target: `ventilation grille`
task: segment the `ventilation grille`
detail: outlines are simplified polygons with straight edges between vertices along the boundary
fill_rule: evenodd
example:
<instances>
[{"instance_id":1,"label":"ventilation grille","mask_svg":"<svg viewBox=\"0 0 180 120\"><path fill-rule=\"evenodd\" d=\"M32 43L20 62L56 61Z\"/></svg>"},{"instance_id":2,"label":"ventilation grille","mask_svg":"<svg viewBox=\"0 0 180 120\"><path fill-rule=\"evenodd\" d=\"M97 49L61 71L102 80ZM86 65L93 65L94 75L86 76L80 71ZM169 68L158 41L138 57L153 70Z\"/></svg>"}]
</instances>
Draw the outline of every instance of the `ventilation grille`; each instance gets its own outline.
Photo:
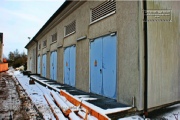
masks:
<instances>
[{"instance_id":1,"label":"ventilation grille","mask_svg":"<svg viewBox=\"0 0 180 120\"><path fill-rule=\"evenodd\" d=\"M76 28L76 21L73 21L73 22L66 26L65 27L65 36L69 35L75 32Z\"/></svg>"},{"instance_id":2,"label":"ventilation grille","mask_svg":"<svg viewBox=\"0 0 180 120\"><path fill-rule=\"evenodd\" d=\"M47 44L47 40L44 40L43 43L43 47L46 47Z\"/></svg>"},{"instance_id":3,"label":"ventilation grille","mask_svg":"<svg viewBox=\"0 0 180 120\"><path fill-rule=\"evenodd\" d=\"M52 42L53 42L57 40L57 33L56 33L52 35Z\"/></svg>"},{"instance_id":4,"label":"ventilation grille","mask_svg":"<svg viewBox=\"0 0 180 120\"><path fill-rule=\"evenodd\" d=\"M98 6L92 9L91 14L91 22L93 22L101 19L105 17L106 17L112 13L114 13L116 10L116 1L107 1Z\"/></svg>"}]
</instances>

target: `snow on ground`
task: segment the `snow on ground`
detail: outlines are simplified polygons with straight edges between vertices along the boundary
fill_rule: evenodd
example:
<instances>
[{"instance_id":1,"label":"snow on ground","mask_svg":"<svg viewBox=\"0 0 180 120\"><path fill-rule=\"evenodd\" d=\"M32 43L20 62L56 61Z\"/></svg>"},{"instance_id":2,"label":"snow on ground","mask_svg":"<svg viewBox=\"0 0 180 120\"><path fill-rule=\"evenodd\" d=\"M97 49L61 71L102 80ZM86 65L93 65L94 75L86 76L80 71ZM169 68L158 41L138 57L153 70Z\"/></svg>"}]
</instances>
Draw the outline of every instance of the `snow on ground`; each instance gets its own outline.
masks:
<instances>
[{"instance_id":1,"label":"snow on ground","mask_svg":"<svg viewBox=\"0 0 180 120\"><path fill-rule=\"evenodd\" d=\"M39 82L45 84L47 86L52 88L57 91L59 91L61 90L55 87L62 87L59 85L51 85L43 81L48 81L46 80L39 80ZM38 80L39 79L35 76L30 76L33 78Z\"/></svg>"},{"instance_id":2,"label":"snow on ground","mask_svg":"<svg viewBox=\"0 0 180 120\"><path fill-rule=\"evenodd\" d=\"M44 87L36 82L35 84L31 85L29 85L29 80L31 79L26 76L23 76L19 71L15 71L14 74L15 76L23 87L36 106L43 115L45 119L55 119L51 110L43 95L47 94L45 95L51 96L52 91ZM73 96L69 94L72 98L74 98L79 101L80 101L84 104L91 108L99 113L100 113L105 116L106 116L106 114L114 112L118 112L126 110L131 108L132 107L121 108L109 109L105 110L87 102L85 101L88 100L95 100L98 98L90 98L89 96L81 95L77 96ZM56 87L60 87L60 85L51 85L46 82L43 82L46 80L39 80L39 81L47 86L52 88L57 91L60 91L60 89ZM73 112L68 116L74 118L75 116L75 114ZM33 77L33 78L38 80L38 77L34 76L30 76ZM95 119L94 118L89 115L89 118ZM47 97L52 99L54 99L51 97ZM62 108L66 108L68 107L64 107ZM82 108L78 108L79 110ZM82 114L81 114L81 115L85 116ZM65 89L64 91L66 92ZM81 113L80 111L79 113ZM62 99L63 101L63 98ZM59 100L58 101L59 103ZM62 103L61 104L62 106Z\"/></svg>"},{"instance_id":3,"label":"snow on ground","mask_svg":"<svg viewBox=\"0 0 180 120\"><path fill-rule=\"evenodd\" d=\"M104 115L116 112L119 112L127 110L132 108L133 107L129 107L117 108L107 109L105 110L94 105L87 102L85 101L90 100L95 100L98 98L90 98L90 96L88 95L75 95L73 96L69 94L71 97L77 99L79 101L83 101L81 102L85 104L94 110L99 112ZM36 76L31 76L32 78L37 79L38 81L46 85L47 86L51 87L52 88L57 91L61 91L60 90L59 88L56 87L60 87L60 85L56 85L52 84L54 85L47 84L49 83L42 81L44 80L39 80L38 79ZM64 91L66 92L65 89Z\"/></svg>"},{"instance_id":4,"label":"snow on ground","mask_svg":"<svg viewBox=\"0 0 180 120\"><path fill-rule=\"evenodd\" d=\"M14 74L15 76L23 87L35 105L43 115L45 119L46 120L50 119L54 120L55 119L53 114L50 108L43 95L45 95L48 97L49 101L52 101L53 99L50 94L53 92L53 91L41 85L36 82L35 84L31 85L29 85L29 80L31 79L26 76L23 76L19 71L15 71ZM95 100L98 98L91 98L87 95L76 95L72 96L71 94L67 93L68 94L73 98L79 101L94 110L103 115L109 114L111 113L124 111L130 109L131 109L131 107L119 108L107 109L105 110L94 105L86 101L87 100ZM180 120L180 104L173 106L167 108L171 109L171 111L169 112L167 112L168 110L160 114L152 115L151 114L150 119L155 119L174 120ZM60 85L51 85L47 83L43 82L48 80L38 80L39 79L35 76L31 76L33 77L39 81L40 82L52 88L56 91L60 91L60 89L56 87L60 87ZM136 115L132 116L131 116L118 119L119 120L144 120L144 118L140 116ZM69 105L71 103L67 103L68 101L62 96L58 93L56 97L57 98L59 99L59 96L65 103L65 104ZM79 110L78 114L81 116L85 116L85 112L81 112L82 110L85 111L87 111L82 108L78 108ZM73 111L72 113L70 113L69 117L75 118L76 117ZM88 118L93 118L93 116L89 115ZM53 103L52 106L55 106ZM65 90L62 91L66 92ZM56 94L55 91L54 94ZM11 72L10 74L12 74ZM64 108L66 108L65 106Z\"/></svg>"},{"instance_id":5,"label":"snow on ground","mask_svg":"<svg viewBox=\"0 0 180 120\"><path fill-rule=\"evenodd\" d=\"M119 120L143 120L145 119L137 115L135 116L126 117L118 119Z\"/></svg>"},{"instance_id":6,"label":"snow on ground","mask_svg":"<svg viewBox=\"0 0 180 120\"><path fill-rule=\"evenodd\" d=\"M180 103L178 104L167 107L163 109L158 110L149 114L149 118L151 119L155 119L168 120L180 120Z\"/></svg>"}]
</instances>

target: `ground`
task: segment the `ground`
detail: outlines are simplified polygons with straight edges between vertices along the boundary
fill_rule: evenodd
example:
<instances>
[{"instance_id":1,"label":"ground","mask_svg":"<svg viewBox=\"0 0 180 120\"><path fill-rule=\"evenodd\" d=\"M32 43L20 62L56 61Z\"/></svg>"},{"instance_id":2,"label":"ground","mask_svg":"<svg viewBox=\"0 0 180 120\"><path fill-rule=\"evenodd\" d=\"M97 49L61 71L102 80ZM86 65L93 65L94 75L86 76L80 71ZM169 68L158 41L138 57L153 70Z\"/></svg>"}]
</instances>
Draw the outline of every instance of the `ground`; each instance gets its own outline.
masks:
<instances>
[{"instance_id":1,"label":"ground","mask_svg":"<svg viewBox=\"0 0 180 120\"><path fill-rule=\"evenodd\" d=\"M33 104L29 98L28 96L23 89L18 83L18 82L13 76L8 74L9 73L0 73L0 78L1 76L0 83L0 120L11 120L9 119L18 120L28 120L32 119L36 120L40 118L40 116L36 110L35 109Z\"/></svg>"}]
</instances>

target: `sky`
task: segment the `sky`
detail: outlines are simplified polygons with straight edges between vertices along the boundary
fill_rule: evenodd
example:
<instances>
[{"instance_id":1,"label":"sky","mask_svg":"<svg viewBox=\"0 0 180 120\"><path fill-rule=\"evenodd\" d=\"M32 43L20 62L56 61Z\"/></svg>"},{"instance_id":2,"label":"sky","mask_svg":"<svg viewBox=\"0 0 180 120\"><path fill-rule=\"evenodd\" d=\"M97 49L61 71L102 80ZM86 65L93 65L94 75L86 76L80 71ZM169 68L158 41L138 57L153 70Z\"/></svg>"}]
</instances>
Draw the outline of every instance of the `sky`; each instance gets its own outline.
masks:
<instances>
[{"instance_id":1,"label":"sky","mask_svg":"<svg viewBox=\"0 0 180 120\"><path fill-rule=\"evenodd\" d=\"M20 53L24 52L27 53L27 51L24 47L26 46L29 41L28 37L33 38L36 34L41 28L56 11L64 2L66 0L0 0L0 33L3 33L3 43L4 41L3 52L4 56L8 58L9 51L14 52L17 48Z\"/></svg>"}]
</instances>

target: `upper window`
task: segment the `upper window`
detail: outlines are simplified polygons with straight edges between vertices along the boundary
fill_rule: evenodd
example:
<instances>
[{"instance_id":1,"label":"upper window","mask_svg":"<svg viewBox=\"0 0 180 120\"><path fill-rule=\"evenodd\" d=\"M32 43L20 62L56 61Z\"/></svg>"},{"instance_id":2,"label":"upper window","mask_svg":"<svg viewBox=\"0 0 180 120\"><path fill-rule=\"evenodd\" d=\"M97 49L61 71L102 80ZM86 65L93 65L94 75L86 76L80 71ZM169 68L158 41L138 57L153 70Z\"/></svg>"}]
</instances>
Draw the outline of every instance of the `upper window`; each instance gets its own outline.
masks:
<instances>
[{"instance_id":1,"label":"upper window","mask_svg":"<svg viewBox=\"0 0 180 120\"><path fill-rule=\"evenodd\" d=\"M65 26L65 36L67 36L75 32L76 30L76 21L74 21L69 24L70 25Z\"/></svg>"},{"instance_id":2,"label":"upper window","mask_svg":"<svg viewBox=\"0 0 180 120\"><path fill-rule=\"evenodd\" d=\"M116 9L116 1L108 0L110 1L106 1L96 7L92 9L91 10L91 23L93 23L106 17L114 13L115 13Z\"/></svg>"},{"instance_id":3,"label":"upper window","mask_svg":"<svg viewBox=\"0 0 180 120\"><path fill-rule=\"evenodd\" d=\"M57 40L57 33L56 33L52 35L52 42L58 41Z\"/></svg>"},{"instance_id":4,"label":"upper window","mask_svg":"<svg viewBox=\"0 0 180 120\"><path fill-rule=\"evenodd\" d=\"M46 47L47 44L47 40L44 40L43 43L43 47Z\"/></svg>"}]
</instances>

